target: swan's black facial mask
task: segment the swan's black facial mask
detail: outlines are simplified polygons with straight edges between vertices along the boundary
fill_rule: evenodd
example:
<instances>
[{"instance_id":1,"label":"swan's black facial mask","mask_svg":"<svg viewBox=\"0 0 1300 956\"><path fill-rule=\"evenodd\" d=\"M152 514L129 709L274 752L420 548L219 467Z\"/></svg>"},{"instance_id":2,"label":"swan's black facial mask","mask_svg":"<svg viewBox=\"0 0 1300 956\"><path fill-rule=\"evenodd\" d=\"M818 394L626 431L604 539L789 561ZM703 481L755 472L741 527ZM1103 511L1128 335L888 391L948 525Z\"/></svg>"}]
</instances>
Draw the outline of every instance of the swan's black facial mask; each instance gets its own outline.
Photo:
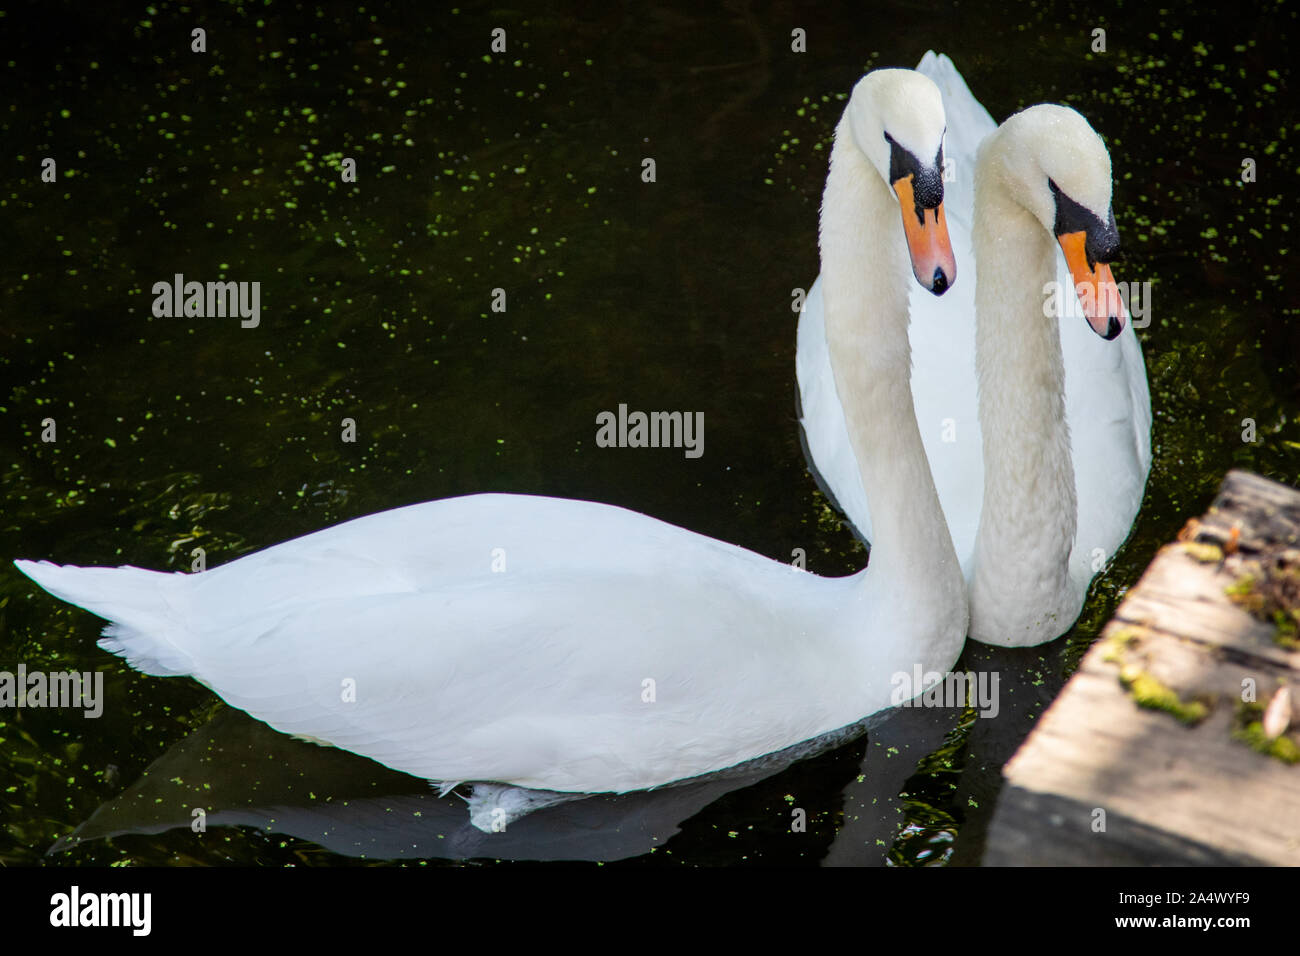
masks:
<instances>
[{"instance_id":1,"label":"swan's black facial mask","mask_svg":"<svg viewBox=\"0 0 1300 956\"><path fill-rule=\"evenodd\" d=\"M890 181L899 200L906 239L915 277L922 287L940 296L955 280L956 266L947 229L943 206L943 185L942 180L943 154L941 145L932 164L924 164L886 133L885 138L890 147Z\"/></svg>"},{"instance_id":2,"label":"swan's black facial mask","mask_svg":"<svg viewBox=\"0 0 1300 956\"><path fill-rule=\"evenodd\" d=\"M1049 178L1049 186L1056 204L1056 216L1054 232L1057 237L1081 231L1085 234L1085 252L1089 269L1094 269L1096 263L1110 264L1117 257L1120 247L1120 240L1112 207L1108 212L1108 219L1104 222L1090 210L1075 201L1060 189L1054 181Z\"/></svg>"},{"instance_id":3,"label":"swan's black facial mask","mask_svg":"<svg viewBox=\"0 0 1300 956\"><path fill-rule=\"evenodd\" d=\"M1121 245L1112 208L1108 213L1108 219L1104 222L1092 212L1072 199L1049 178L1049 186L1056 205L1054 232L1065 255L1075 288L1089 325L1097 334L1108 340L1116 338L1123 331L1125 312L1109 264L1118 254Z\"/></svg>"}]
</instances>

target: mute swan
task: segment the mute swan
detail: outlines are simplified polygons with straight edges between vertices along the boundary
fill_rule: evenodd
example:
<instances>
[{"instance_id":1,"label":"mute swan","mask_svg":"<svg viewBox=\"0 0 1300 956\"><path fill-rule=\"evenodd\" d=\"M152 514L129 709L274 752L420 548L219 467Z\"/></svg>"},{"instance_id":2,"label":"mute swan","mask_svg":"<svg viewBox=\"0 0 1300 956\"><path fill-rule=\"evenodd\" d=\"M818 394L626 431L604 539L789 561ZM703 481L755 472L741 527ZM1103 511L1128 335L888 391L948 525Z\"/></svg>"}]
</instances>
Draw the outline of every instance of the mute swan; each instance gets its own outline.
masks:
<instances>
[{"instance_id":1,"label":"mute swan","mask_svg":"<svg viewBox=\"0 0 1300 956\"><path fill-rule=\"evenodd\" d=\"M848 578L827 579L621 508L583 501L495 494L438 500L361 517L194 574L14 562L47 592L111 620L99 644L148 674L193 676L231 704L283 732L343 748L449 788L461 781L487 781L568 793L637 791L724 769L841 728L900 701L898 675L945 673L959 654L967 628L965 588L918 433L910 395L904 243L870 238L897 234L900 209L888 181L902 194L940 185L937 159L945 124L935 84L912 71L876 71L858 82L837 130L820 226L832 355L865 485L878 505L877 548L869 569ZM922 267L949 257L941 223L929 208L929 223L908 232Z\"/></svg>"},{"instance_id":2,"label":"mute swan","mask_svg":"<svg viewBox=\"0 0 1300 956\"><path fill-rule=\"evenodd\" d=\"M1104 264L1118 243L1112 216L1110 158L1099 138L1076 112L1025 111L994 154L976 161L976 150L997 128L948 58L929 52L917 69L935 80L943 95L948 128L945 149L953 170L944 190L952 245L957 258L977 266L940 301L912 289L912 390L920 429L950 531L971 590L971 638L990 644L1030 647L1066 632L1078 616L1091 578L1124 542L1138 512L1151 462L1149 393L1141 348L1120 303L1118 339L1107 315L1093 313L1091 325L1067 314L1049 326L1044 310L1046 284L1054 281L1068 294L1096 259ZM875 511L859 478L829 367L819 279L808 296L799 322L797 368L804 433L810 457L832 497L865 538L874 535ZM974 233L977 191L988 207L982 237ZM1054 235L1069 249L1076 272L1054 248ZM1057 228L1056 215L1074 215L1072 224ZM1115 289L1107 266L1101 266L1106 286Z\"/></svg>"}]
</instances>

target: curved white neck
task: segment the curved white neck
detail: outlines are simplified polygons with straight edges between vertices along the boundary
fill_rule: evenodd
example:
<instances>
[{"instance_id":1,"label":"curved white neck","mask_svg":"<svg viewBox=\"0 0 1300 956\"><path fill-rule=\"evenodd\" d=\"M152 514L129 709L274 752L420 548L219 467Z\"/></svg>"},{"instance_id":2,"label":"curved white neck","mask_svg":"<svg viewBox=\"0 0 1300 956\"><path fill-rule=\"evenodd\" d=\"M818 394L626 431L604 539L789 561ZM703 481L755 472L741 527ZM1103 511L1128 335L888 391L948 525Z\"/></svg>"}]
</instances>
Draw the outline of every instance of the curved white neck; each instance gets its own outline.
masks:
<instances>
[{"instance_id":1,"label":"curved white neck","mask_svg":"<svg viewBox=\"0 0 1300 956\"><path fill-rule=\"evenodd\" d=\"M1065 630L1057 621L1074 601L1068 578L1068 560L1075 536L1077 517L1075 480L1064 403L1064 373L1058 317L1044 315L1045 289L1057 276L1053 239L1040 222L1010 195L997 169L999 141L996 133L985 145L977 164L972 238L976 256L976 357L980 427L983 441L984 489L971 586L971 635L978 639L1010 644L1037 643Z\"/></svg>"},{"instance_id":2,"label":"curved white neck","mask_svg":"<svg viewBox=\"0 0 1300 956\"><path fill-rule=\"evenodd\" d=\"M910 267L905 257L898 206L882 178L855 143L847 120L841 120L836 132L821 214L820 237L827 348L850 439L871 508L873 538L868 577L890 589L891 599L950 628L954 616L960 616L964 634L965 585L940 505L916 421L910 385L910 349L907 330Z\"/></svg>"}]
</instances>

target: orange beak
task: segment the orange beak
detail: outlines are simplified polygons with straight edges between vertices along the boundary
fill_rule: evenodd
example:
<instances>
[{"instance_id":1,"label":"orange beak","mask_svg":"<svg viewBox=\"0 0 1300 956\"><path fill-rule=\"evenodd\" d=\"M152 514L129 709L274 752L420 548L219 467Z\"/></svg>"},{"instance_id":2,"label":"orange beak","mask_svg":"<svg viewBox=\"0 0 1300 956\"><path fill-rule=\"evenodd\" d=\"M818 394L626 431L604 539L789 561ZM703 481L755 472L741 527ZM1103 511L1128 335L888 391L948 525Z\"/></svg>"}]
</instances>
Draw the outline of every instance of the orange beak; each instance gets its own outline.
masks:
<instances>
[{"instance_id":1,"label":"orange beak","mask_svg":"<svg viewBox=\"0 0 1300 956\"><path fill-rule=\"evenodd\" d=\"M1094 332L1108 340L1115 339L1123 329L1126 313L1108 263L1090 264L1085 249L1086 233L1081 230L1059 235L1058 240L1065 256L1075 289L1087 320Z\"/></svg>"},{"instance_id":2,"label":"orange beak","mask_svg":"<svg viewBox=\"0 0 1300 956\"><path fill-rule=\"evenodd\" d=\"M899 200L905 235L915 277L922 287L940 296L955 280L956 266L949 236L942 202L934 209L918 209L914 198L913 173L894 181L893 186Z\"/></svg>"}]
</instances>

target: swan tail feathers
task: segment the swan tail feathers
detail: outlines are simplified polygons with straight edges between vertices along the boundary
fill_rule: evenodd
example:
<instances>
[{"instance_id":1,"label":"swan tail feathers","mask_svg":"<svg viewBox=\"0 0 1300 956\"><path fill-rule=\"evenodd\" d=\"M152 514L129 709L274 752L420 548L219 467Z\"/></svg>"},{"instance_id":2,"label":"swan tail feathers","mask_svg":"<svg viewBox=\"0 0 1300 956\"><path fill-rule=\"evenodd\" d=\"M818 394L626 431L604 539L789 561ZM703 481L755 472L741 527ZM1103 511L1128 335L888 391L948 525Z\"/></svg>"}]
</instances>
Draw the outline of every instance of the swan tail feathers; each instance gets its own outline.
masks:
<instances>
[{"instance_id":1,"label":"swan tail feathers","mask_svg":"<svg viewBox=\"0 0 1300 956\"><path fill-rule=\"evenodd\" d=\"M188 577L182 574L150 571L127 566L116 568L64 566L45 561L18 560L13 563L25 575L53 596L87 610L110 621L98 643L101 648L125 659L134 668L150 675L169 676L195 674L195 661L183 647L185 631L174 605Z\"/></svg>"},{"instance_id":2,"label":"swan tail feathers","mask_svg":"<svg viewBox=\"0 0 1300 956\"><path fill-rule=\"evenodd\" d=\"M432 780L428 783L437 790L439 799L450 793L464 781L434 781Z\"/></svg>"},{"instance_id":3,"label":"swan tail feathers","mask_svg":"<svg viewBox=\"0 0 1300 956\"><path fill-rule=\"evenodd\" d=\"M951 133L955 132L957 141L965 143L973 156L975 146L987 135L997 128L996 122L974 95L950 58L945 54L937 54L932 50L925 53L917 67L917 71L930 78L939 88L942 95ZM955 131L951 127L955 125L961 128Z\"/></svg>"}]
</instances>

